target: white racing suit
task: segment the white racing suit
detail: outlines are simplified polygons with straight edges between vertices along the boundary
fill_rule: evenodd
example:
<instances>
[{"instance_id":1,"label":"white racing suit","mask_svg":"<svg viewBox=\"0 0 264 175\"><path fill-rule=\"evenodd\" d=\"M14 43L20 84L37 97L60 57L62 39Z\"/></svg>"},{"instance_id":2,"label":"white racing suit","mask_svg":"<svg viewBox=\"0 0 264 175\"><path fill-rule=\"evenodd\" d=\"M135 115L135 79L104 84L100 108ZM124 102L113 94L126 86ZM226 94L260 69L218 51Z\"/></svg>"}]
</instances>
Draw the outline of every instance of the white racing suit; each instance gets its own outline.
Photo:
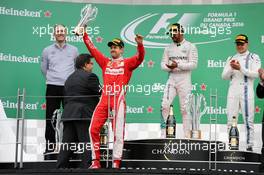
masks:
<instances>
[{"instance_id":1,"label":"white racing suit","mask_svg":"<svg viewBox=\"0 0 264 175\"><path fill-rule=\"evenodd\" d=\"M228 128L228 132L232 124L232 116L238 117L239 113L239 110L241 110L246 128L246 137L247 147L253 147L254 129L254 113L255 109L254 104L254 79L258 77L258 70L261 66L261 62L259 56L248 51L242 54L237 53L237 54L227 59L226 64L222 73L222 78L226 80L231 80L230 82L227 99L227 106ZM239 70L234 70L230 65L231 60L236 60L240 63L241 69Z\"/></svg>"},{"instance_id":2,"label":"white racing suit","mask_svg":"<svg viewBox=\"0 0 264 175\"><path fill-rule=\"evenodd\" d=\"M162 119L161 126L161 137L164 138L165 134L166 121L169 113L169 108L177 94L179 96L180 110L182 115L183 125L184 134L186 138L190 138L191 120L187 113L185 105L187 96L191 93L192 88L191 77L191 71L197 67L198 58L198 54L197 49L193 44L189 42L184 39L180 44L172 43L169 46L165 48L163 57L161 63L161 69L165 71L169 72L169 77L166 84L162 101L161 108ZM173 60L178 63L178 67L172 70L167 67L166 64L170 64L168 60Z\"/></svg>"}]
</instances>

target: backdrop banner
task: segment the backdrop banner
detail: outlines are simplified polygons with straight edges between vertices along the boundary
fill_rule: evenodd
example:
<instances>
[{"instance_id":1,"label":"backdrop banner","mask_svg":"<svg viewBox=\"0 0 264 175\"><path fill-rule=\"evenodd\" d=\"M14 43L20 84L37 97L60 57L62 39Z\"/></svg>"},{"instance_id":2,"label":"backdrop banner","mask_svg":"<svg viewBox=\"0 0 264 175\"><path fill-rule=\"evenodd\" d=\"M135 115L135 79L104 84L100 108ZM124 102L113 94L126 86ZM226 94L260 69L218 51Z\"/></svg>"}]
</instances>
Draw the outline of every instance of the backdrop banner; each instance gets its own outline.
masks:
<instances>
[{"instance_id":1,"label":"backdrop banner","mask_svg":"<svg viewBox=\"0 0 264 175\"><path fill-rule=\"evenodd\" d=\"M161 70L160 65L164 49L171 41L166 32L169 24L178 22L185 26L185 39L197 45L199 56L198 67L192 73L193 93L201 93L206 97L207 107L205 114L201 120L202 124L209 124L209 114L218 114L219 124L226 124L226 99L229 81L222 80L221 75L227 57L236 54L234 39L237 34L243 33L248 35L250 44L250 51L256 53L262 58L264 37L263 31L264 23L258 20L263 11L264 4L199 5L124 5L94 4L98 9L98 14L95 21L89 22L87 31L97 48L106 55L110 55L107 42L116 37L123 39L125 43L125 49L124 58L134 55L136 51L134 37L137 32L145 36L144 44L146 48L145 60L133 74L127 94L127 123L160 123L160 109L163 90L169 74ZM26 119L45 119L45 80L40 70L41 54L43 49L54 42L53 33L53 25L60 23L65 24L68 30L68 42L78 48L80 53L88 53L81 37L74 36L71 32L77 24L80 18L80 10L86 5L81 3L51 2L36 0L17 1L13 0L1 0L0 5L0 19L1 23L0 34L0 76L1 84L0 97L8 118L14 118L16 113L16 98L17 88L26 88ZM256 105L255 123L260 123L262 119L262 102L255 97ZM218 107L209 107L210 90L217 90L218 96ZM177 123L181 123L181 115L179 109L178 97L174 101L174 109ZM94 70L102 82L101 70L96 63ZM255 88L259 80L255 80ZM240 115L239 122L243 121Z\"/></svg>"}]
</instances>

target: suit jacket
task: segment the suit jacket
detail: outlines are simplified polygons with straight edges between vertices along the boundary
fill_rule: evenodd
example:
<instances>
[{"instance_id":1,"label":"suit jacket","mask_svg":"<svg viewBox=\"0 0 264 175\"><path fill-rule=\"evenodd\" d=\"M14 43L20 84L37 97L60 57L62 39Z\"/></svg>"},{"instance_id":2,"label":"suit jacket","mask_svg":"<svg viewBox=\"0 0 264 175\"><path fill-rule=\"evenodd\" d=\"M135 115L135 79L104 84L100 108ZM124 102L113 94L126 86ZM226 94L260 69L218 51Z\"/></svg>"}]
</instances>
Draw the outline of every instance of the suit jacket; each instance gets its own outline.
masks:
<instances>
[{"instance_id":1,"label":"suit jacket","mask_svg":"<svg viewBox=\"0 0 264 175\"><path fill-rule=\"evenodd\" d=\"M101 94L100 90L100 86L98 78L96 74L87 72L81 69L79 69L69 76L65 83L64 90L64 96L65 94L64 101L65 107L62 115L62 119L63 121L68 120L87 120L91 119L94 110L99 101L100 94Z\"/></svg>"},{"instance_id":2,"label":"suit jacket","mask_svg":"<svg viewBox=\"0 0 264 175\"><path fill-rule=\"evenodd\" d=\"M256 93L257 97L261 99L264 98L264 86L263 86L259 83L256 89ZM263 114L262 123L264 123L264 112ZM264 139L264 135L261 135L263 136L263 140ZM264 134L264 130L263 129L263 134Z\"/></svg>"},{"instance_id":3,"label":"suit jacket","mask_svg":"<svg viewBox=\"0 0 264 175\"><path fill-rule=\"evenodd\" d=\"M259 83L256 89L256 93L257 97L262 99L263 97L264 99L264 87ZM262 166L261 169L264 169L264 148L262 145L261 154L262 152L261 157ZM263 112L262 125L262 142L264 142L264 114Z\"/></svg>"},{"instance_id":4,"label":"suit jacket","mask_svg":"<svg viewBox=\"0 0 264 175\"><path fill-rule=\"evenodd\" d=\"M256 93L258 98L262 98L260 99L264 98L264 86L263 86L260 84L259 83L256 89Z\"/></svg>"}]
</instances>

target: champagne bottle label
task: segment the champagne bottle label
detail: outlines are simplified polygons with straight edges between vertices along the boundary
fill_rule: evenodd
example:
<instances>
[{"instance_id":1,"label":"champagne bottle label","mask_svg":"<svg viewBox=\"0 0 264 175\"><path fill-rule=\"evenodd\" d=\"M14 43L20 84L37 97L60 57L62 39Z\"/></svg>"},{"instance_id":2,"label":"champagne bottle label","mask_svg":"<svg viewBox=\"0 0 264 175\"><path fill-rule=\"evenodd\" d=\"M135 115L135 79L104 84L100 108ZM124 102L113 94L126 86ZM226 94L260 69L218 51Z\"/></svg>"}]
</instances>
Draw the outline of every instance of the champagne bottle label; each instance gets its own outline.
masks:
<instances>
[{"instance_id":1,"label":"champagne bottle label","mask_svg":"<svg viewBox=\"0 0 264 175\"><path fill-rule=\"evenodd\" d=\"M231 150L238 150L239 148L239 131L238 131L236 118L237 117L233 116L232 125L229 132L229 145Z\"/></svg>"},{"instance_id":2,"label":"champagne bottle label","mask_svg":"<svg viewBox=\"0 0 264 175\"><path fill-rule=\"evenodd\" d=\"M231 147L237 147L238 146L238 142L237 138L231 138L230 143Z\"/></svg>"},{"instance_id":3,"label":"champagne bottle label","mask_svg":"<svg viewBox=\"0 0 264 175\"><path fill-rule=\"evenodd\" d=\"M167 118L166 125L166 137L169 138L175 138L176 130L175 126L176 124L176 123L173 112L173 105L170 105L170 112Z\"/></svg>"},{"instance_id":4,"label":"champagne bottle label","mask_svg":"<svg viewBox=\"0 0 264 175\"><path fill-rule=\"evenodd\" d=\"M103 143L105 146L107 143L107 136L103 136L102 144Z\"/></svg>"},{"instance_id":5,"label":"champagne bottle label","mask_svg":"<svg viewBox=\"0 0 264 175\"><path fill-rule=\"evenodd\" d=\"M168 135L173 135L174 131L174 127L170 126L171 127L168 127L167 131Z\"/></svg>"},{"instance_id":6,"label":"champagne bottle label","mask_svg":"<svg viewBox=\"0 0 264 175\"><path fill-rule=\"evenodd\" d=\"M107 144L108 132L108 127L105 125L101 128L100 133L100 144L102 145L106 145Z\"/></svg>"}]
</instances>

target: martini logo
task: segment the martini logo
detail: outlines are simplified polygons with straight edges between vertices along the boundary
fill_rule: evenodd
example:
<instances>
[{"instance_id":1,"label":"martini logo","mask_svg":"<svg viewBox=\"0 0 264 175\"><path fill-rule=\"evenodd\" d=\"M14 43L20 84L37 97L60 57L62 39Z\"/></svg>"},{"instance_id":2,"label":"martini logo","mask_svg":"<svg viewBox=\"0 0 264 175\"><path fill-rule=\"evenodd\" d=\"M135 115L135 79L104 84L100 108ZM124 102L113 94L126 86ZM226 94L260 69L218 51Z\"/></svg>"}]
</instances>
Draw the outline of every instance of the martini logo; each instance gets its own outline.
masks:
<instances>
[{"instance_id":1,"label":"martini logo","mask_svg":"<svg viewBox=\"0 0 264 175\"><path fill-rule=\"evenodd\" d=\"M145 36L144 43L145 48L164 48L171 43L170 36L166 34L169 25L178 22L183 26L185 34L190 34L205 35L207 39L202 41L199 41L193 44L205 44L225 41L231 38L225 38L221 37L220 39L216 39L217 34L222 34L230 35L231 33L230 28L224 29L225 32L219 33L219 29L215 26L194 26L198 24L203 21L197 21L201 15L198 13L185 13L181 15L177 13L165 13L161 14L157 13L149 13L135 19L129 23L122 29L120 34L123 41L131 45L137 46L134 39L135 35L139 33ZM214 40L211 40L213 36Z\"/></svg>"}]
</instances>

